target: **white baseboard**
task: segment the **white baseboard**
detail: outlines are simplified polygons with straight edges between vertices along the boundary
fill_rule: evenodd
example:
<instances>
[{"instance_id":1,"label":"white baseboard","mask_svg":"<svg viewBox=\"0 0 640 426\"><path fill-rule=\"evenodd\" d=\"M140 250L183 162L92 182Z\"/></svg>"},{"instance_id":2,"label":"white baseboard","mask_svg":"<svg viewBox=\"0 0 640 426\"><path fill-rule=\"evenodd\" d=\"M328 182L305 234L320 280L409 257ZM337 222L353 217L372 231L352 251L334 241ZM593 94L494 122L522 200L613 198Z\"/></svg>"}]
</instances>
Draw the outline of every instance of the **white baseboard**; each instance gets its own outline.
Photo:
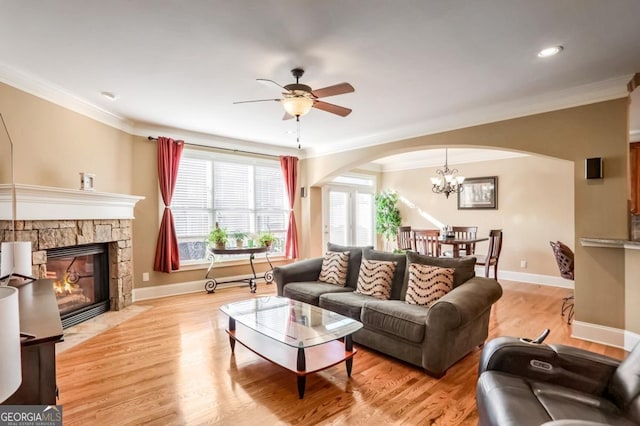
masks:
<instances>
[{"instance_id":1,"label":"white baseboard","mask_svg":"<svg viewBox=\"0 0 640 426\"><path fill-rule=\"evenodd\" d=\"M628 332L621 329L595 324L574 320L572 324L572 337L584 340L607 345L627 350L625 343L625 337Z\"/></svg>"},{"instance_id":2,"label":"white baseboard","mask_svg":"<svg viewBox=\"0 0 640 426\"><path fill-rule=\"evenodd\" d=\"M499 278L511 281L515 281L534 284L566 288L574 288L574 282L557 276L552 276L537 274L509 271L499 270L498 272ZM484 276L484 267L478 266L475 269L477 276ZM491 268L490 272L492 272Z\"/></svg>"},{"instance_id":3,"label":"white baseboard","mask_svg":"<svg viewBox=\"0 0 640 426\"><path fill-rule=\"evenodd\" d=\"M133 302L152 299L191 293L200 292L205 292L205 283L208 279L172 284L160 285L133 289L132 296ZM236 282L222 283L218 284L217 289L241 286L248 286L247 282L240 282L244 279L248 279L251 275L242 275L238 276L232 276L221 278L225 281L239 280Z\"/></svg>"},{"instance_id":4,"label":"white baseboard","mask_svg":"<svg viewBox=\"0 0 640 426\"><path fill-rule=\"evenodd\" d=\"M207 280L204 279L200 280L173 284L159 285L133 289L133 302L190 293L204 291L204 285ZM573 281L566 280L558 277L543 275L500 270L499 277L508 280L544 285L568 288L573 288ZM248 285L246 283L238 282L219 284L217 288L221 288ZM224 281L248 279L251 275L240 275L242 276L223 277ZM484 267L476 267L476 274L479 276L484 276Z\"/></svg>"}]
</instances>

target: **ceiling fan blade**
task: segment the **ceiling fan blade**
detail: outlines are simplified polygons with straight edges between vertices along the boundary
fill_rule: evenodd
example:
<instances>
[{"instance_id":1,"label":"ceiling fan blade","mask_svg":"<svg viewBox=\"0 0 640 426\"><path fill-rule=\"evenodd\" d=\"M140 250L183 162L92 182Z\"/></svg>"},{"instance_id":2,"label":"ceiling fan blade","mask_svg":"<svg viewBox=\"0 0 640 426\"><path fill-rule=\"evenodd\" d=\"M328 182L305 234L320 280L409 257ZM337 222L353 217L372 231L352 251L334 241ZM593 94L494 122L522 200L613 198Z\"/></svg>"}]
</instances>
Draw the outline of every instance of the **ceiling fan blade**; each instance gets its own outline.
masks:
<instances>
[{"instance_id":1,"label":"ceiling fan blade","mask_svg":"<svg viewBox=\"0 0 640 426\"><path fill-rule=\"evenodd\" d=\"M283 86L276 82L272 80L268 79L256 79L256 81L266 86L273 87L271 86L276 86L279 88L286 90Z\"/></svg>"},{"instance_id":2,"label":"ceiling fan blade","mask_svg":"<svg viewBox=\"0 0 640 426\"><path fill-rule=\"evenodd\" d=\"M348 93L354 92L355 90L351 84L344 82L346 83L342 83L311 91L316 98L320 98L338 95Z\"/></svg>"},{"instance_id":3,"label":"ceiling fan blade","mask_svg":"<svg viewBox=\"0 0 640 426\"><path fill-rule=\"evenodd\" d=\"M252 103L257 102L263 102L274 101L279 102L282 100L280 99L262 99L261 100L257 100L241 101L237 101L232 103L235 104Z\"/></svg>"},{"instance_id":4,"label":"ceiling fan blade","mask_svg":"<svg viewBox=\"0 0 640 426\"><path fill-rule=\"evenodd\" d=\"M295 118L294 116L285 111L284 115L283 116L282 120L287 120Z\"/></svg>"},{"instance_id":5,"label":"ceiling fan blade","mask_svg":"<svg viewBox=\"0 0 640 426\"><path fill-rule=\"evenodd\" d=\"M335 114L340 116L345 117L353 111L351 109L321 101L314 101L313 107L321 110Z\"/></svg>"}]
</instances>

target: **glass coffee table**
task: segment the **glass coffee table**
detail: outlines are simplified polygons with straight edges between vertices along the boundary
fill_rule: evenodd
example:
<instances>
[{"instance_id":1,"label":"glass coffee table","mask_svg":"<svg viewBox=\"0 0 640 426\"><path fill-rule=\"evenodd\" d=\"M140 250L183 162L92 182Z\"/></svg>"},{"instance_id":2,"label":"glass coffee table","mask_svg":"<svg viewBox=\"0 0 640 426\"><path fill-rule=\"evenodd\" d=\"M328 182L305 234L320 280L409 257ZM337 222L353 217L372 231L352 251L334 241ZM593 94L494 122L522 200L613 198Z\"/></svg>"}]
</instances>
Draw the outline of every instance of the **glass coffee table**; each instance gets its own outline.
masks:
<instances>
[{"instance_id":1,"label":"glass coffee table","mask_svg":"<svg viewBox=\"0 0 640 426\"><path fill-rule=\"evenodd\" d=\"M350 378L353 361L353 357L357 351L353 346L351 335L363 326L360 322L331 311L305 303L282 297L260 297L223 305L220 309L230 318L228 331L232 353L234 353L236 341L270 362L290 370L297 375L298 394L301 400L305 394L306 375L329 368L345 360L347 374ZM344 343L340 342L340 338L344 338Z\"/></svg>"}]
</instances>

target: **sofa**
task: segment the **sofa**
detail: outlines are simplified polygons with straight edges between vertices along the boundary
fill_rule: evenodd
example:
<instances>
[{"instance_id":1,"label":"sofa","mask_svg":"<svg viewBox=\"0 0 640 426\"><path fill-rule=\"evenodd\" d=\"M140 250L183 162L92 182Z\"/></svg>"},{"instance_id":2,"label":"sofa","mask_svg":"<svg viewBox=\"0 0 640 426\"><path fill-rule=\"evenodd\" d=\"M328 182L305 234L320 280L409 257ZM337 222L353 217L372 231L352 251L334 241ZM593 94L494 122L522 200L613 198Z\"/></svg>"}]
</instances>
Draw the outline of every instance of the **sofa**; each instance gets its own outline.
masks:
<instances>
[{"instance_id":1,"label":"sofa","mask_svg":"<svg viewBox=\"0 0 640 426\"><path fill-rule=\"evenodd\" d=\"M328 252L349 252L348 270L344 287L319 281L324 257L308 259L275 268L274 274L278 295L312 304L341 314L362 322L363 328L353 334L353 341L357 343L422 368L432 377L441 377L456 362L485 342L488 334L488 326L491 307L502 295L502 289L496 280L474 276L475 258L449 259L428 257L416 253L396 254L375 250L371 247L358 247L329 244ZM406 303L409 266L413 263L453 269L453 289L429 307ZM385 300L356 292L361 263L363 259L396 262L389 298Z\"/></svg>"},{"instance_id":2,"label":"sofa","mask_svg":"<svg viewBox=\"0 0 640 426\"><path fill-rule=\"evenodd\" d=\"M521 426L536 425L560 426L577 425L640 425L640 344L636 346L623 362L618 360L570 346L537 344L512 337L501 337L492 340L485 345L481 357L476 395L480 426L516 425Z\"/></svg>"}]
</instances>

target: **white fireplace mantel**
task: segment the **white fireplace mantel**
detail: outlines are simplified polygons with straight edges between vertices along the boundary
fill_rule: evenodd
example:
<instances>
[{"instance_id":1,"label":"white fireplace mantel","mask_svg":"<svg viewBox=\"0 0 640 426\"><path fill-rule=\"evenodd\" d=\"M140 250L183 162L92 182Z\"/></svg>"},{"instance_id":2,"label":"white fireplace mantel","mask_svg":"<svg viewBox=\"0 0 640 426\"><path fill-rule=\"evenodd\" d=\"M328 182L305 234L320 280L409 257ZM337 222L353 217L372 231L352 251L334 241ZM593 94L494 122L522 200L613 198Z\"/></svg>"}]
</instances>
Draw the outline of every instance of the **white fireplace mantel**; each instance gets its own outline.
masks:
<instances>
[{"instance_id":1,"label":"white fireplace mantel","mask_svg":"<svg viewBox=\"0 0 640 426\"><path fill-rule=\"evenodd\" d=\"M129 195L88 191L21 184L15 184L16 196L16 220L84 220L107 219L133 219L135 204L146 197ZM12 184L0 184L0 220L12 220Z\"/></svg>"}]
</instances>

